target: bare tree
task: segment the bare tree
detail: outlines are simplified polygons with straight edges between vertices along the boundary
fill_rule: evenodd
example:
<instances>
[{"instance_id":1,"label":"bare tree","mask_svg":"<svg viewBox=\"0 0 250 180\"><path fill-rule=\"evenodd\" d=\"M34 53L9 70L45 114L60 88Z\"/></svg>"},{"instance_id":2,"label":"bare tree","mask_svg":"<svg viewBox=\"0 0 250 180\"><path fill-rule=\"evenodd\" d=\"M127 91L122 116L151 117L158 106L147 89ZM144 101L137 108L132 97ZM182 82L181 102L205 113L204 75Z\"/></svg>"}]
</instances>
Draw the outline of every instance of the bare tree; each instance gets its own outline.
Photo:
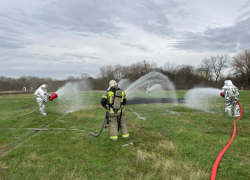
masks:
<instances>
[{"instance_id":1,"label":"bare tree","mask_svg":"<svg viewBox=\"0 0 250 180\"><path fill-rule=\"evenodd\" d=\"M144 60L140 63L141 69L141 74L144 75L156 69L157 68L157 64L153 62L149 62L145 60Z\"/></svg>"},{"instance_id":2,"label":"bare tree","mask_svg":"<svg viewBox=\"0 0 250 180\"><path fill-rule=\"evenodd\" d=\"M71 76L68 76L67 80L70 81L76 80L75 79L75 77Z\"/></svg>"},{"instance_id":3,"label":"bare tree","mask_svg":"<svg viewBox=\"0 0 250 180\"><path fill-rule=\"evenodd\" d=\"M144 61L134 63L129 66L127 70L126 68L126 74L124 74L124 77L128 78L133 81L134 80L138 79L148 73L157 69L157 64L153 62L149 62L145 60L142 60Z\"/></svg>"},{"instance_id":4,"label":"bare tree","mask_svg":"<svg viewBox=\"0 0 250 180\"><path fill-rule=\"evenodd\" d=\"M223 70L228 67L229 57L228 55L218 55L216 56L211 56L209 60L210 60L212 72L216 82L217 82Z\"/></svg>"},{"instance_id":5,"label":"bare tree","mask_svg":"<svg viewBox=\"0 0 250 180\"><path fill-rule=\"evenodd\" d=\"M85 80L89 78L90 76L86 73L81 73L80 78L81 80Z\"/></svg>"},{"instance_id":6,"label":"bare tree","mask_svg":"<svg viewBox=\"0 0 250 180\"><path fill-rule=\"evenodd\" d=\"M114 72L114 67L110 65L107 66L103 67L100 68L100 70L99 77L102 78L107 78L108 80L115 79Z\"/></svg>"},{"instance_id":7,"label":"bare tree","mask_svg":"<svg viewBox=\"0 0 250 180\"><path fill-rule=\"evenodd\" d=\"M240 53L236 55L232 58L232 60L231 64L233 69L235 73L236 74L241 75L242 83L249 85L250 83L250 50L246 50L242 53Z\"/></svg>"},{"instance_id":8,"label":"bare tree","mask_svg":"<svg viewBox=\"0 0 250 180\"><path fill-rule=\"evenodd\" d=\"M123 65L122 67L119 63L118 65L115 65L114 68L114 78L118 80L121 80L122 79L124 75L123 70Z\"/></svg>"},{"instance_id":9,"label":"bare tree","mask_svg":"<svg viewBox=\"0 0 250 180\"><path fill-rule=\"evenodd\" d=\"M198 70L198 75L207 82L209 80L211 80L212 76L212 67L210 62L208 58L207 60L206 56L205 59L203 59L201 63L198 67L197 72Z\"/></svg>"},{"instance_id":10,"label":"bare tree","mask_svg":"<svg viewBox=\"0 0 250 180\"><path fill-rule=\"evenodd\" d=\"M171 73L176 73L177 69L177 65L174 63L170 62L166 62L164 65L164 71Z\"/></svg>"},{"instance_id":11,"label":"bare tree","mask_svg":"<svg viewBox=\"0 0 250 180\"><path fill-rule=\"evenodd\" d=\"M196 84L197 80L197 75L196 68L194 66L190 65L182 64L184 65L178 65L177 68L175 78L175 85L179 88L183 88L185 89L193 87Z\"/></svg>"}]
</instances>

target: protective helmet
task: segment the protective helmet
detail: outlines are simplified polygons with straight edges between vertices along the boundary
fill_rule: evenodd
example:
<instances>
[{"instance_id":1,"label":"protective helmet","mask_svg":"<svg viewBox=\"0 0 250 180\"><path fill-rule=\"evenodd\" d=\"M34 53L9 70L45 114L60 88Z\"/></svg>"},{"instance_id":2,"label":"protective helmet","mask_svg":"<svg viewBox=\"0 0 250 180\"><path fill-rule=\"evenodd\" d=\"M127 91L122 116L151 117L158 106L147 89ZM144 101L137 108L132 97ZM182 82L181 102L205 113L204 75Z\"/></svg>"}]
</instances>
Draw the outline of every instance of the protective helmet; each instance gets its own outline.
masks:
<instances>
[{"instance_id":1,"label":"protective helmet","mask_svg":"<svg viewBox=\"0 0 250 180\"><path fill-rule=\"evenodd\" d=\"M225 82L224 80L224 85L228 86L233 85L232 81L230 80L226 80Z\"/></svg>"},{"instance_id":2,"label":"protective helmet","mask_svg":"<svg viewBox=\"0 0 250 180\"><path fill-rule=\"evenodd\" d=\"M42 86L41 84L41 89L46 90L47 90L47 86L48 85L44 84Z\"/></svg>"},{"instance_id":3,"label":"protective helmet","mask_svg":"<svg viewBox=\"0 0 250 180\"><path fill-rule=\"evenodd\" d=\"M117 85L117 82L115 80L111 80L109 83L109 87L113 87Z\"/></svg>"}]
</instances>

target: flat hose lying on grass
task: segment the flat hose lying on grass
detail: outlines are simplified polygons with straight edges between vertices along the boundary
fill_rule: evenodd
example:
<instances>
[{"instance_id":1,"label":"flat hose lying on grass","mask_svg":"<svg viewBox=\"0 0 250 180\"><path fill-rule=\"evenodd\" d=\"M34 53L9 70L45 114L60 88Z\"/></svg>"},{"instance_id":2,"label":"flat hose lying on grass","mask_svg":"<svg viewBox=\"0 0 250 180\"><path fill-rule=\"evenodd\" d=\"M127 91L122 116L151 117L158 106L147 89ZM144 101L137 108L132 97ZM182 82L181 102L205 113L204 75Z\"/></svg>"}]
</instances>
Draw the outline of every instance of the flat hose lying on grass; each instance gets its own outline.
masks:
<instances>
[{"instance_id":1,"label":"flat hose lying on grass","mask_svg":"<svg viewBox=\"0 0 250 180\"><path fill-rule=\"evenodd\" d=\"M30 114L34 112L39 109L39 108L45 104L46 103L42 103L41 105L32 111L28 113L20 115L12 116L4 117L3 119L16 117L29 115Z\"/></svg>"},{"instance_id":2,"label":"flat hose lying on grass","mask_svg":"<svg viewBox=\"0 0 250 180\"><path fill-rule=\"evenodd\" d=\"M45 103L44 101L39 107L28 113L21 115L19 116L25 116L30 114L34 112L44 105Z\"/></svg>"},{"instance_id":3,"label":"flat hose lying on grass","mask_svg":"<svg viewBox=\"0 0 250 180\"><path fill-rule=\"evenodd\" d=\"M223 149L217 157L213 166L213 168L211 174L211 179L209 180L215 180L218 167L219 164L221 159L229 147L235 136L236 132L236 121L240 120L242 115L242 109L240 104L237 100L237 102L240 108L240 116L235 120L234 121L234 128L232 136L229 142L228 143Z\"/></svg>"},{"instance_id":4,"label":"flat hose lying on grass","mask_svg":"<svg viewBox=\"0 0 250 180\"><path fill-rule=\"evenodd\" d=\"M94 132L89 132L89 134L90 134L97 137L101 134L104 127L105 121L107 118L106 112L103 118L103 121L101 126L100 131L98 134L92 133Z\"/></svg>"}]
</instances>

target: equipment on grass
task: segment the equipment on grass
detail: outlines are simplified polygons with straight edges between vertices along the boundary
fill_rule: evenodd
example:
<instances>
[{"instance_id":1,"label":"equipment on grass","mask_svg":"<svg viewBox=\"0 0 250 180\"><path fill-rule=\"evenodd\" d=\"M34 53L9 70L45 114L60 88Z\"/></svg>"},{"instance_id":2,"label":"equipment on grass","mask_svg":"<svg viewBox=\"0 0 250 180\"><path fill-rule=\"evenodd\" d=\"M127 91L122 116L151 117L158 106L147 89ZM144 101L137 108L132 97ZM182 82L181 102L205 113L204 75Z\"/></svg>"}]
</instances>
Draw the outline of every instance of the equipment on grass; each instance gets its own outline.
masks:
<instances>
[{"instance_id":1,"label":"equipment on grass","mask_svg":"<svg viewBox=\"0 0 250 180\"><path fill-rule=\"evenodd\" d=\"M121 146L122 148L126 146L129 146L136 145L136 142L130 142L132 143L128 143Z\"/></svg>"}]
</instances>

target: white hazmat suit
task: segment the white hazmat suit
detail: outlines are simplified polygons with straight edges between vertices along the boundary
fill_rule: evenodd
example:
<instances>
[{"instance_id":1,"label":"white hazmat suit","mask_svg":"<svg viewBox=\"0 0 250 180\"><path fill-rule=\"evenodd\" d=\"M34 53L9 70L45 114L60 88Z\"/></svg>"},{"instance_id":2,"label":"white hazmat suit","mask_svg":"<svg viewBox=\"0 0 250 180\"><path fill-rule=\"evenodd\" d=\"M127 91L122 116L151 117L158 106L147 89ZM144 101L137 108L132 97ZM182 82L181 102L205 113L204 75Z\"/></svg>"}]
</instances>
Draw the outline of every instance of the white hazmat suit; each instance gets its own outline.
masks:
<instances>
[{"instance_id":1,"label":"white hazmat suit","mask_svg":"<svg viewBox=\"0 0 250 180\"><path fill-rule=\"evenodd\" d=\"M221 94L222 98L224 95L225 99L225 112L226 112L228 116L232 116L232 107L233 105L234 113L234 117L239 117L240 115L240 110L239 106L237 102L239 98L238 88L235 86L233 84L231 80L227 80L224 82L224 86L222 87Z\"/></svg>"},{"instance_id":2,"label":"white hazmat suit","mask_svg":"<svg viewBox=\"0 0 250 180\"><path fill-rule=\"evenodd\" d=\"M40 86L35 92L36 100L39 106L42 106L39 109L39 110L42 115L46 115L45 111L44 113L45 105L44 105L47 101L48 103L49 94L47 92L47 85L44 84Z\"/></svg>"}]
</instances>

